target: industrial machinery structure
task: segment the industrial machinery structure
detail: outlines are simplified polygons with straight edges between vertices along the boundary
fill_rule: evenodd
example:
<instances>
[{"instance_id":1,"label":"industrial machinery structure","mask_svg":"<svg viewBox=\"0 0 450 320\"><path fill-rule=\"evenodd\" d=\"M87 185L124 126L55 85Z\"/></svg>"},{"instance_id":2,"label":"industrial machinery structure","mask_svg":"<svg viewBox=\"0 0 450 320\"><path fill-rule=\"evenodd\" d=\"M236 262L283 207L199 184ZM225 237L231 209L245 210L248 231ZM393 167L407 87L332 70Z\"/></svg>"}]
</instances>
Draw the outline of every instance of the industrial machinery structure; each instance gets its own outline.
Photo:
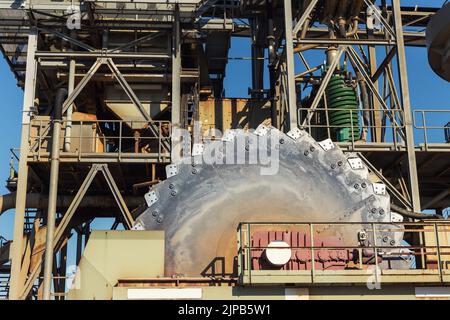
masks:
<instances>
[{"instance_id":1,"label":"industrial machinery structure","mask_svg":"<svg viewBox=\"0 0 450 320\"><path fill-rule=\"evenodd\" d=\"M0 197L0 212L15 208L14 239L0 241L0 263L8 299L234 299L407 298L450 297L450 226L442 211L450 206L450 164L448 134L449 110L411 109L407 74L405 46L428 47L431 67L443 78L449 80L449 6L430 8L406 6L399 0L176 0L87 0L83 1L23 0L0 0L0 49L24 93L21 146L6 186L12 192ZM224 85L230 50L234 38L249 39L252 82L248 98L227 97ZM112 231L92 231L90 225L95 218L113 218ZM70 291L67 287L67 261L73 259L78 267ZM441 124L427 122L430 114L442 113ZM69 239L77 237L75 253L68 248ZM421 213L428 208L435 214Z\"/></svg>"}]
</instances>

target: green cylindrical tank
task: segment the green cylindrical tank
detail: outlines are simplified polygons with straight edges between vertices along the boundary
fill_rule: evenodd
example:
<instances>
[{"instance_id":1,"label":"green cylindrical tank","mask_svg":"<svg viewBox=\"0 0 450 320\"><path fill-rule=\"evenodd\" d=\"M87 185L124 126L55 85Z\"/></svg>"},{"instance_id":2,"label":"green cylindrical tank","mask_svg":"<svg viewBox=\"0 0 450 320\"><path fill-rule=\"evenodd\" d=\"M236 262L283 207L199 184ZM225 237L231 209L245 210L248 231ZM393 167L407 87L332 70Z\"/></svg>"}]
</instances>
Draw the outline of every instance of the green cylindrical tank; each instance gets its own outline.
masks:
<instances>
[{"instance_id":1,"label":"green cylindrical tank","mask_svg":"<svg viewBox=\"0 0 450 320\"><path fill-rule=\"evenodd\" d=\"M331 132L335 141L342 142L355 141L359 140L360 136L357 92L355 88L346 84L344 75L340 74L334 74L330 80L326 90L326 98L327 100L329 124L331 128Z\"/></svg>"}]
</instances>

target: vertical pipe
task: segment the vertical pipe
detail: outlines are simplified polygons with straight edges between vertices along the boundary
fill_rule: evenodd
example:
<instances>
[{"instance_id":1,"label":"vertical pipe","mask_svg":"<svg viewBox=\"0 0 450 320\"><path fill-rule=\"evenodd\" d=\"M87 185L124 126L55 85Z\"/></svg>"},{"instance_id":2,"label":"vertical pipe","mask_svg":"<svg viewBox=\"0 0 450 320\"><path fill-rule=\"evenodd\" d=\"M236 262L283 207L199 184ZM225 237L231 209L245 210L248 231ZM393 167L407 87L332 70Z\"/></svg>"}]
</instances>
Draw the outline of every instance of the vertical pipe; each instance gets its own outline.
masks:
<instances>
[{"instance_id":1,"label":"vertical pipe","mask_svg":"<svg viewBox=\"0 0 450 320\"><path fill-rule=\"evenodd\" d=\"M58 279L59 281L59 292L63 294L65 293L66 289L66 285L67 257L67 245L68 247L67 243L62 249L61 247L60 260L60 270L59 274L60 278ZM59 297L59 300L65 300L65 296L63 295Z\"/></svg>"},{"instance_id":2,"label":"vertical pipe","mask_svg":"<svg viewBox=\"0 0 450 320\"><path fill-rule=\"evenodd\" d=\"M439 276L440 282L444 282L443 279L442 268L441 249L439 239L439 232L437 223L435 221L434 226L434 232L436 244L437 254L437 259Z\"/></svg>"},{"instance_id":3,"label":"vertical pipe","mask_svg":"<svg viewBox=\"0 0 450 320\"><path fill-rule=\"evenodd\" d=\"M378 252L377 237L377 233L375 227L375 223L372 223L372 227L374 243L374 249L375 267L375 286L377 287L380 281L378 272L379 268L378 263Z\"/></svg>"},{"instance_id":4,"label":"vertical pipe","mask_svg":"<svg viewBox=\"0 0 450 320\"><path fill-rule=\"evenodd\" d=\"M25 275L23 275L21 270L23 253L22 249L24 248L23 241L24 222L26 202L28 171L28 164L27 164L30 127L31 108L33 105L35 96L36 80L37 62L35 58L35 53L37 49L37 40L38 38L36 30L32 30L28 36L26 71L25 78L23 107L21 137L20 156L19 162L16 198L16 204L14 222L14 227L13 244L11 254L11 273L9 299L16 300L20 298L25 281Z\"/></svg>"},{"instance_id":5,"label":"vertical pipe","mask_svg":"<svg viewBox=\"0 0 450 320\"><path fill-rule=\"evenodd\" d=\"M412 121L410 100L407 73L407 67L404 42L402 21L401 12L400 0L392 0L395 27L397 50L397 61L398 65L401 96L404 114L404 121L408 161L408 170L409 178L413 209L414 212L421 212L419 189L414 141L413 125Z\"/></svg>"},{"instance_id":6,"label":"vertical pipe","mask_svg":"<svg viewBox=\"0 0 450 320\"><path fill-rule=\"evenodd\" d=\"M298 127L297 119L297 109L295 77L294 70L295 66L294 61L293 34L292 11L291 0L284 0L284 11L285 33L286 40L285 45L286 62L288 90L289 129L290 130Z\"/></svg>"},{"instance_id":7,"label":"vertical pipe","mask_svg":"<svg viewBox=\"0 0 450 320\"><path fill-rule=\"evenodd\" d=\"M251 48L252 60L252 98L261 98L262 96L263 83L264 61L264 52L263 48L260 43L260 39L262 30L260 15L255 15L251 20L252 42Z\"/></svg>"},{"instance_id":8,"label":"vertical pipe","mask_svg":"<svg viewBox=\"0 0 450 320\"><path fill-rule=\"evenodd\" d=\"M82 255L83 241L83 233L82 229L79 231L77 231L77 237L76 254L76 265L78 266L80 260Z\"/></svg>"},{"instance_id":9,"label":"vertical pipe","mask_svg":"<svg viewBox=\"0 0 450 320\"><path fill-rule=\"evenodd\" d=\"M336 58L338 53L337 48L337 47L338 46L332 45L327 48L326 53L327 61L327 65L328 67L332 65L332 64ZM328 27L329 34L329 38L332 39L336 39L336 35L333 27L331 26ZM337 67L339 70L339 63Z\"/></svg>"},{"instance_id":10,"label":"vertical pipe","mask_svg":"<svg viewBox=\"0 0 450 320\"><path fill-rule=\"evenodd\" d=\"M172 139L171 148L171 159L172 163L180 159L181 155L181 134L180 130L181 120L181 105L180 101L181 91L181 84L180 80L181 68L181 52L180 33L179 10L178 4L176 5L175 10L173 26L172 43L172 85L171 118L172 132L171 141Z\"/></svg>"},{"instance_id":11,"label":"vertical pipe","mask_svg":"<svg viewBox=\"0 0 450 320\"><path fill-rule=\"evenodd\" d=\"M66 152L70 152L71 144L72 115L73 111L73 104L69 105L69 106L67 110L66 117L65 140L64 145L64 149ZM74 88L75 80L75 69L76 63L74 59L70 59L69 69L68 90L69 95L73 92Z\"/></svg>"},{"instance_id":12,"label":"vertical pipe","mask_svg":"<svg viewBox=\"0 0 450 320\"><path fill-rule=\"evenodd\" d=\"M274 8L271 0L269 0L266 5L267 7L267 34L268 56L269 60L268 64L269 72L269 85L270 83L269 97L271 105L271 122L272 126L278 128L278 123L277 116L278 114L276 98L276 80L275 63L276 55L275 42L274 31L273 12Z\"/></svg>"},{"instance_id":13,"label":"vertical pipe","mask_svg":"<svg viewBox=\"0 0 450 320\"><path fill-rule=\"evenodd\" d=\"M53 128L52 139L51 162L49 188L48 208L47 219L46 248L45 253L43 287L43 300L50 300L51 296L51 285L53 266L54 244L54 238L56 214L56 204L58 188L59 160L60 145L59 147L60 138L62 113L62 105L67 94L67 90L63 88L60 88L56 95L54 106Z\"/></svg>"}]
</instances>

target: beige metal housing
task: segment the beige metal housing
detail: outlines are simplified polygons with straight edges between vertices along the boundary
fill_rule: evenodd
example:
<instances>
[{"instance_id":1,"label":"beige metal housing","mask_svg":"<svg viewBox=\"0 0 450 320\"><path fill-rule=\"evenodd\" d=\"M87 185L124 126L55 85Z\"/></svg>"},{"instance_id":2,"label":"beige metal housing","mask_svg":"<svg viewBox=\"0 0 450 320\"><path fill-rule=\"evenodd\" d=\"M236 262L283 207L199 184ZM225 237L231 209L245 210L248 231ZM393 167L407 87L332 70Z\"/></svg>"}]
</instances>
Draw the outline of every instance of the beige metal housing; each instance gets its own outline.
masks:
<instances>
[{"instance_id":1,"label":"beige metal housing","mask_svg":"<svg viewBox=\"0 0 450 320\"><path fill-rule=\"evenodd\" d=\"M164 270L164 232L146 231L94 231L91 235L87 246L80 261L70 289L67 298L73 300L108 300L113 298L113 290L117 285L119 279L132 278L162 277Z\"/></svg>"}]
</instances>

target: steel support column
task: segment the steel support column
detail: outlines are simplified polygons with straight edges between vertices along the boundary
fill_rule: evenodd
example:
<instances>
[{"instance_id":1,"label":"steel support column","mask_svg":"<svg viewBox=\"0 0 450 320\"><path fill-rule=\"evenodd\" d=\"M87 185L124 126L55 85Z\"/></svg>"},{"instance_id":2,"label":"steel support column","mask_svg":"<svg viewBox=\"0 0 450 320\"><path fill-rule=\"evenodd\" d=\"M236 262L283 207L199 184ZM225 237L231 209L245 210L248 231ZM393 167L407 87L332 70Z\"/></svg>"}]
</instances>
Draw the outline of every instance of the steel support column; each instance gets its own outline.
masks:
<instances>
[{"instance_id":1,"label":"steel support column","mask_svg":"<svg viewBox=\"0 0 450 320\"><path fill-rule=\"evenodd\" d=\"M96 175L98 171L102 171L115 200L118 205L121 212L125 227L129 229L133 226L134 221L112 176L106 164L93 164L85 179L77 192L54 233L54 237L52 240L53 250L59 250L63 244L61 242L74 215ZM26 298L42 268L41 259L37 259L35 267L30 274L21 293L21 298ZM86 243L87 241L87 235L86 237Z\"/></svg>"},{"instance_id":2,"label":"steel support column","mask_svg":"<svg viewBox=\"0 0 450 320\"><path fill-rule=\"evenodd\" d=\"M176 5L173 25L172 46L172 72L171 115L172 134L171 139L172 144L171 149L171 161L176 162L181 156L181 101L181 49L180 32L179 9Z\"/></svg>"},{"instance_id":3,"label":"steel support column","mask_svg":"<svg viewBox=\"0 0 450 320\"><path fill-rule=\"evenodd\" d=\"M24 244L23 231L24 233L24 222L26 202L28 173L28 166L27 162L29 146L29 142L30 118L34 101L36 85L37 62L35 58L35 53L37 49L37 42L38 36L36 30L32 30L28 37L26 69L24 93L21 138L20 155L18 172L18 176L14 225L13 246L11 252L11 274L9 299L15 300L20 298L20 295L25 282L25 274L22 274L22 260Z\"/></svg>"},{"instance_id":4,"label":"steel support column","mask_svg":"<svg viewBox=\"0 0 450 320\"><path fill-rule=\"evenodd\" d=\"M418 177L417 173L416 154L415 155L413 126L410 101L407 73L407 67L404 42L400 0L392 0L397 48L397 58L401 96L404 114L404 121L408 161L408 170L413 209L414 212L421 212Z\"/></svg>"},{"instance_id":5,"label":"steel support column","mask_svg":"<svg viewBox=\"0 0 450 320\"><path fill-rule=\"evenodd\" d=\"M288 84L287 88L288 92L287 96L289 120L289 130L298 127L297 118L297 108L295 76L294 52L293 43L293 32L292 13L291 0L284 0L284 14L285 36L286 40L285 45L286 62L287 84Z\"/></svg>"},{"instance_id":6,"label":"steel support column","mask_svg":"<svg viewBox=\"0 0 450 320\"><path fill-rule=\"evenodd\" d=\"M62 122L62 103L64 96L60 96L61 94L66 95L68 91L64 90L58 92L54 104L54 109L53 126L52 139L51 162L49 186L48 207L47 218L46 241L46 247L44 263L43 292L43 300L51 300L51 292L52 276L54 268L54 243L53 245L56 221L56 207L58 192L60 143L60 138Z\"/></svg>"}]
</instances>

